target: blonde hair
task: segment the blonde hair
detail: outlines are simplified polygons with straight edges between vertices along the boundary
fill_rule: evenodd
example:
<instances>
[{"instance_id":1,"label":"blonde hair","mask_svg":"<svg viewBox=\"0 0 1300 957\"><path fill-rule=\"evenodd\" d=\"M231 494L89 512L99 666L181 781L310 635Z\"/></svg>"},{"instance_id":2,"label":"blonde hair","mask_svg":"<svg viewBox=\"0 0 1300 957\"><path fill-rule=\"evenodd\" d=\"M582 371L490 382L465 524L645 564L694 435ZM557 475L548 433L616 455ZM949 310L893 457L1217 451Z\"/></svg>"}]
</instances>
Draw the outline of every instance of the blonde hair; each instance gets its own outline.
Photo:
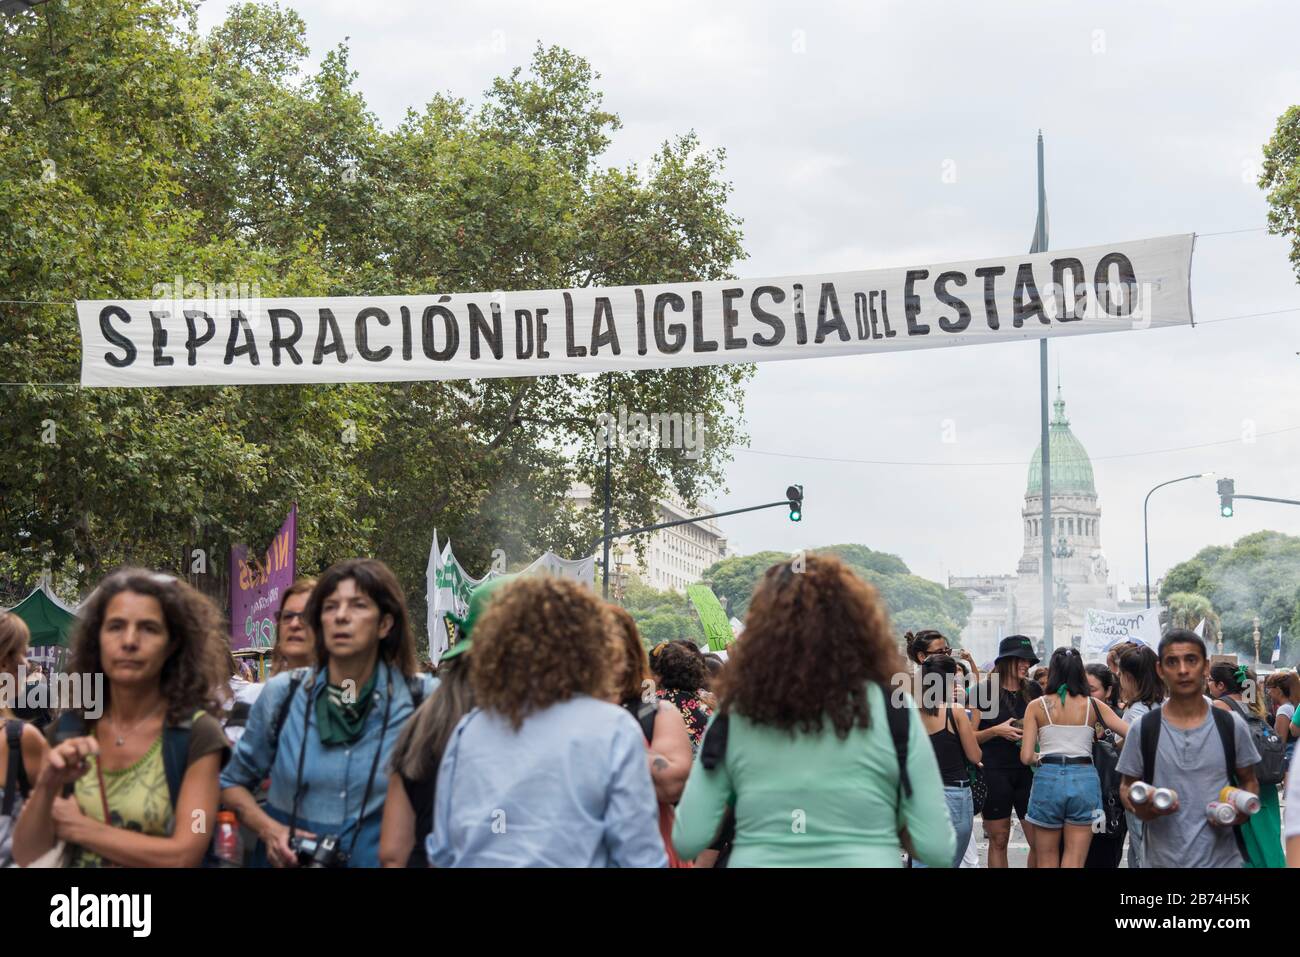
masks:
<instances>
[{"instance_id":1,"label":"blonde hair","mask_svg":"<svg viewBox=\"0 0 1300 957\"><path fill-rule=\"evenodd\" d=\"M6 668L23 653L30 643L30 629L24 620L11 612L0 612L0 669Z\"/></svg>"},{"instance_id":2,"label":"blonde hair","mask_svg":"<svg viewBox=\"0 0 1300 957\"><path fill-rule=\"evenodd\" d=\"M0 674L12 666L16 667L30 642L30 631L26 622L18 616L10 612L0 612ZM10 716L11 712L8 707L9 703L0 696L0 715Z\"/></svg>"},{"instance_id":3,"label":"blonde hair","mask_svg":"<svg viewBox=\"0 0 1300 957\"><path fill-rule=\"evenodd\" d=\"M280 651L281 632L280 623L285 604L292 597L299 594L305 594L310 595L316 584L316 579L312 577L299 577L283 594L276 615L276 641L270 652L271 661L270 676L274 676L287 669L288 663L286 656ZM309 647L313 645L313 637L310 627L306 627ZM306 626L305 613L302 622Z\"/></svg>"}]
</instances>

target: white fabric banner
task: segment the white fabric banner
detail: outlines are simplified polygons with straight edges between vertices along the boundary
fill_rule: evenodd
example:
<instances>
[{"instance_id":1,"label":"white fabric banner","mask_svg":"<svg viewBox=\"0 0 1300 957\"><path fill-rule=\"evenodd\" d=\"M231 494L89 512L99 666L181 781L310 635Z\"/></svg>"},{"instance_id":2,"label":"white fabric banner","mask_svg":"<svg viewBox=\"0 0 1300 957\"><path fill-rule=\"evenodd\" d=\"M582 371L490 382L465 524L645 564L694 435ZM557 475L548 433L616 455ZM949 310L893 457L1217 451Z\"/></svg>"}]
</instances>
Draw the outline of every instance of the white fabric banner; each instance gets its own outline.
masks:
<instances>
[{"instance_id":1,"label":"white fabric banner","mask_svg":"<svg viewBox=\"0 0 1300 957\"><path fill-rule=\"evenodd\" d=\"M1075 249L936 265L762 279L600 288L413 296L258 299L245 285L220 295L159 286L154 300L78 301L83 385L108 387L361 382L540 376L872 353L1127 330L1191 322L1190 267L1194 236L1188 234Z\"/></svg>"},{"instance_id":2,"label":"white fabric banner","mask_svg":"<svg viewBox=\"0 0 1300 957\"><path fill-rule=\"evenodd\" d=\"M426 571L426 605L430 660L437 662L450 645L452 627L445 617L450 614L463 619L467 613L470 596L474 588L481 583L505 573L492 568L481 578L472 578L463 568L455 557L449 539L441 550L438 546L437 533L435 529ZM576 560L564 559L550 550L515 575L546 574L569 579L594 589L594 556Z\"/></svg>"},{"instance_id":3,"label":"white fabric banner","mask_svg":"<svg viewBox=\"0 0 1300 957\"><path fill-rule=\"evenodd\" d=\"M445 617L449 612L463 619L468 609L468 601L473 588L491 575L478 579L471 578L464 570L452 552L450 540L440 552L435 529L426 574L426 602L430 660L437 662L449 646L451 634L450 624Z\"/></svg>"},{"instance_id":4,"label":"white fabric banner","mask_svg":"<svg viewBox=\"0 0 1300 957\"><path fill-rule=\"evenodd\" d=\"M594 589L594 568L595 556L576 560L564 559L549 550L538 559L517 574L523 575L536 574L547 574L572 580Z\"/></svg>"},{"instance_id":5,"label":"white fabric banner","mask_svg":"<svg viewBox=\"0 0 1300 957\"><path fill-rule=\"evenodd\" d=\"M1111 647L1121 642L1132 641L1143 643L1156 650L1161 637L1158 608L1124 612L1115 612L1092 609L1086 609L1081 651L1085 657L1104 656Z\"/></svg>"}]
</instances>

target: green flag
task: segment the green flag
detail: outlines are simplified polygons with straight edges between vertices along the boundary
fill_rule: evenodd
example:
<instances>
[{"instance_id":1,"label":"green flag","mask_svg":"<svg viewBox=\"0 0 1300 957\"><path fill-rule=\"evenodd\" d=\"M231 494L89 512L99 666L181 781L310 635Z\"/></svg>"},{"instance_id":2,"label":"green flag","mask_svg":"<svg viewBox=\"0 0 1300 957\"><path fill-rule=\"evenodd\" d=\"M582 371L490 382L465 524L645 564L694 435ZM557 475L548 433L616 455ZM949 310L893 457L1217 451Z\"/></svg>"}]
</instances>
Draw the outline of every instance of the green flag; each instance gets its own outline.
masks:
<instances>
[{"instance_id":1,"label":"green flag","mask_svg":"<svg viewBox=\"0 0 1300 957\"><path fill-rule=\"evenodd\" d=\"M707 585L693 584L686 587L687 595L693 604L700 618L711 651L723 651L734 639L730 622L717 597Z\"/></svg>"}]
</instances>

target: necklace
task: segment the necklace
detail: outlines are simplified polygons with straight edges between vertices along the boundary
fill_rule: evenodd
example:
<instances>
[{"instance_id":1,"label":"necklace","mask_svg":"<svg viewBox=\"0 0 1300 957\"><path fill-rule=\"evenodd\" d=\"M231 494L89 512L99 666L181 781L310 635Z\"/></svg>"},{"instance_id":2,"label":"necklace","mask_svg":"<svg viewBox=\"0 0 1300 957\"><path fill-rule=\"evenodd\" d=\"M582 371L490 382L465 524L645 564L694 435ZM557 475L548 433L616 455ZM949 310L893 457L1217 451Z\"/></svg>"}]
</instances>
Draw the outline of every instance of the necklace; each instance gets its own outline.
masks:
<instances>
[{"instance_id":1,"label":"necklace","mask_svg":"<svg viewBox=\"0 0 1300 957\"><path fill-rule=\"evenodd\" d=\"M143 717L139 719L124 733L121 729L120 724L115 716L113 720L113 726L116 731L115 745L121 747L125 745L127 736L134 733L142 723L150 718L159 710L157 706Z\"/></svg>"}]
</instances>

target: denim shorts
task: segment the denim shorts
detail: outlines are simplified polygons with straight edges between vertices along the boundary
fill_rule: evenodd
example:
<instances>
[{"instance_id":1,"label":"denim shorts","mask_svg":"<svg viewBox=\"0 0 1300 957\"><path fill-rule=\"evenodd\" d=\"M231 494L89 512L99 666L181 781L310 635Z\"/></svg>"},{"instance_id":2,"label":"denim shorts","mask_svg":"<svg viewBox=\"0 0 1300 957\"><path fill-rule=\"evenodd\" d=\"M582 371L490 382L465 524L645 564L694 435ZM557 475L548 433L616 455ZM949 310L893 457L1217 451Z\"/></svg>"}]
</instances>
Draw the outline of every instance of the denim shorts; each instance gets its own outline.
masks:
<instances>
[{"instance_id":1,"label":"denim shorts","mask_svg":"<svg viewBox=\"0 0 1300 957\"><path fill-rule=\"evenodd\" d=\"M1061 829L1065 823L1075 825L1091 825L1102 807L1099 782L1095 768L1090 764L1067 765L1049 763L1039 765L1034 775L1026 820L1034 825L1051 829Z\"/></svg>"}]
</instances>

